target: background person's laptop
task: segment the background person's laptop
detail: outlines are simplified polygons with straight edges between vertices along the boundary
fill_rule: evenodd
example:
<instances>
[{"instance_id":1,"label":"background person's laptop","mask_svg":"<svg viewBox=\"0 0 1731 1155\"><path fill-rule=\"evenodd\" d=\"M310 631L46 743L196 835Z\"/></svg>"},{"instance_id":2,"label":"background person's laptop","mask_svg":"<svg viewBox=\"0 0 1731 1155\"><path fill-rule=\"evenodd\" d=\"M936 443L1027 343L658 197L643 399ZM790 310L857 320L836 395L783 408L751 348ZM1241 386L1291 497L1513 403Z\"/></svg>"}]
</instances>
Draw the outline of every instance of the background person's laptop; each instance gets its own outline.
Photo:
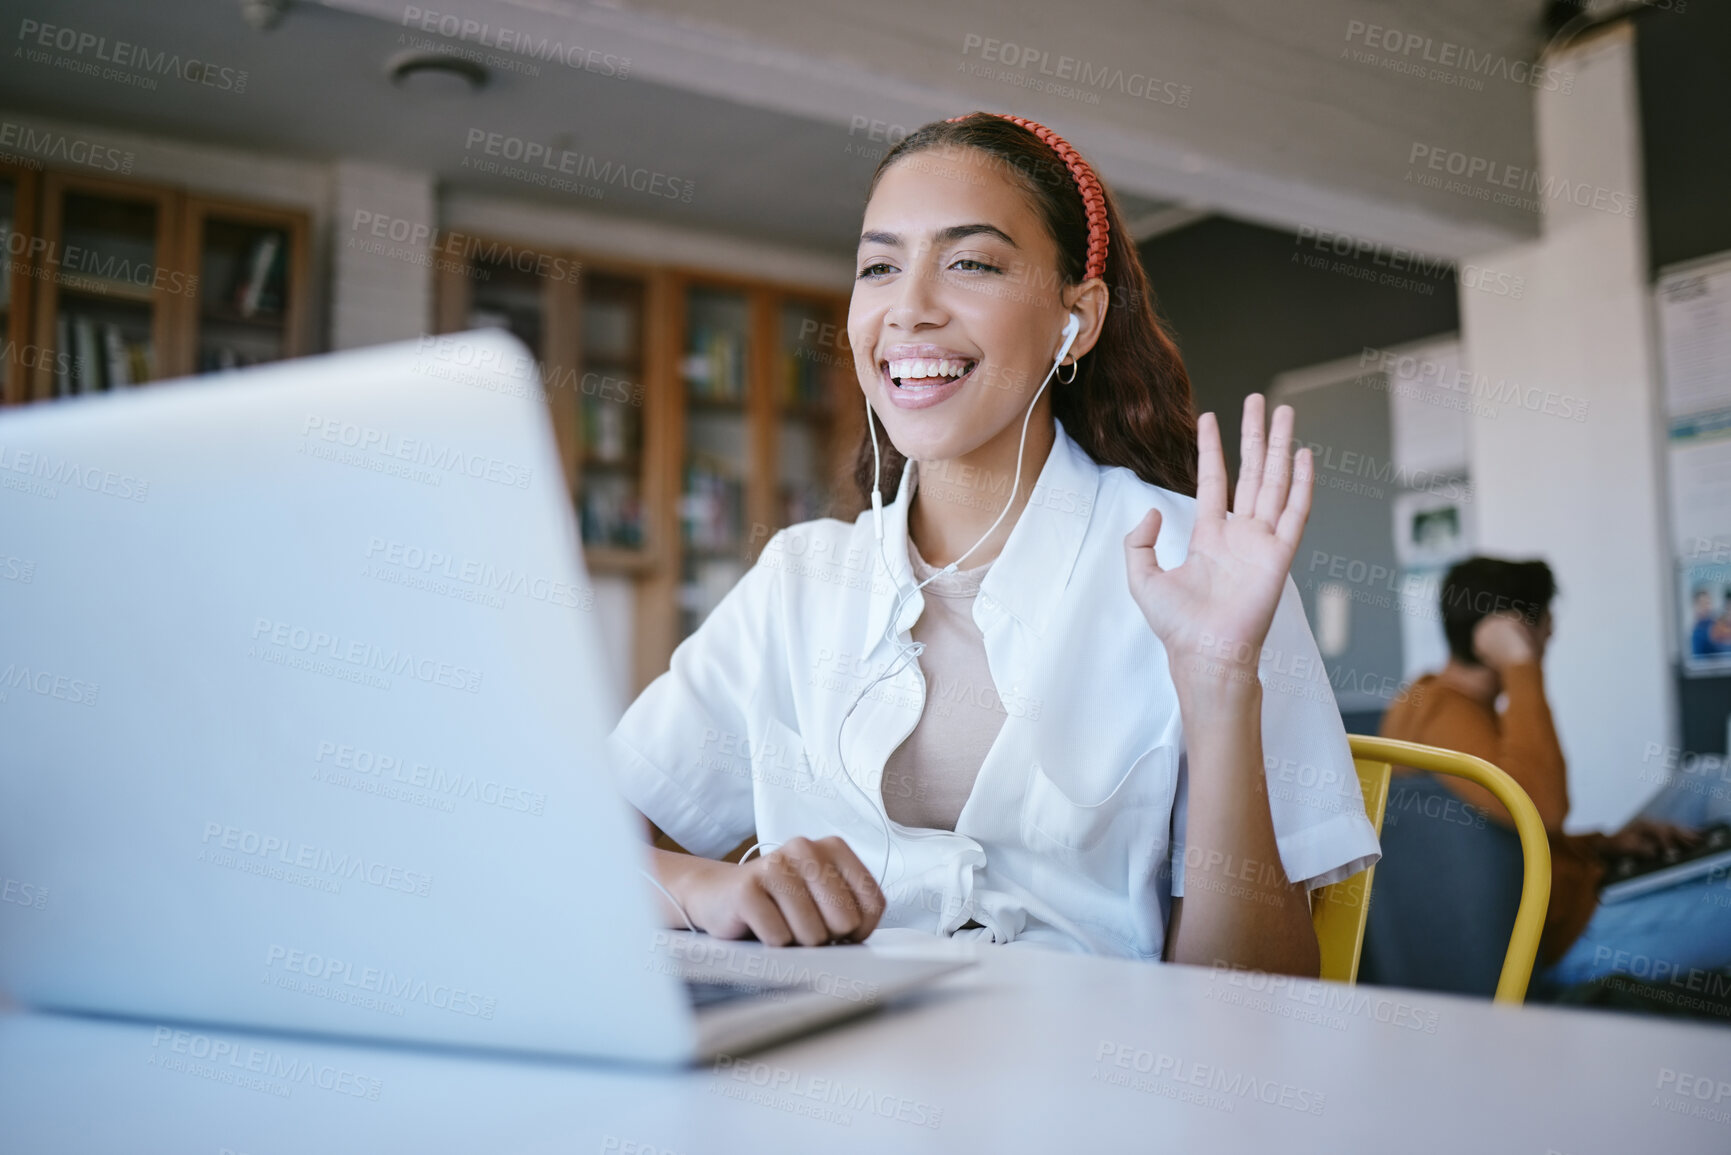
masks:
<instances>
[{"instance_id":1,"label":"background person's laptop","mask_svg":"<svg viewBox=\"0 0 1731 1155\"><path fill-rule=\"evenodd\" d=\"M861 1012L962 963L885 958L863 947L778 952L657 930L640 822L620 798L601 758L617 695L604 675L598 617L623 610L594 600L534 361L518 342L496 331L445 337L6 413L0 424L0 990L34 1007L672 1063L738 1050Z\"/></svg>"}]
</instances>

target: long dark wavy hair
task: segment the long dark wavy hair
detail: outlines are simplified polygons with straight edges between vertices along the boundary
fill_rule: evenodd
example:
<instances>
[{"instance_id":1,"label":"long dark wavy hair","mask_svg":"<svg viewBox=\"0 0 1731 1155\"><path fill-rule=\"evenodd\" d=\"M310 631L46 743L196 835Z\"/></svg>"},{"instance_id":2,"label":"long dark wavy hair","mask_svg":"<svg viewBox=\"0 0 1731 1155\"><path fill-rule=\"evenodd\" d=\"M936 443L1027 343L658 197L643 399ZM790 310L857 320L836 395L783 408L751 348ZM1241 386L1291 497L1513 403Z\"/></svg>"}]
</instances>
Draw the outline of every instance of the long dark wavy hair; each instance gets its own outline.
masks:
<instances>
[{"instance_id":1,"label":"long dark wavy hair","mask_svg":"<svg viewBox=\"0 0 1731 1155\"><path fill-rule=\"evenodd\" d=\"M1155 315L1151 289L1110 189L1106 190L1110 245L1103 278L1111 294L1102 333L1093 348L1076 363L1074 381L1062 384L1055 376L1050 385L1052 410L1068 434L1100 465L1130 467L1142 480L1188 496L1196 496L1196 418L1191 384L1175 343ZM1059 250L1059 287L1079 285L1086 270L1088 227L1084 200L1067 165L1049 145L1025 127L986 113L974 113L960 120L927 123L889 149L876 168L868 188L867 201L886 171L897 161L922 151L971 149L987 154L1027 195ZM876 425L883 472L879 480L887 499L895 498L906 459ZM852 472L862 500L868 501L872 486L871 426L861 436Z\"/></svg>"}]
</instances>

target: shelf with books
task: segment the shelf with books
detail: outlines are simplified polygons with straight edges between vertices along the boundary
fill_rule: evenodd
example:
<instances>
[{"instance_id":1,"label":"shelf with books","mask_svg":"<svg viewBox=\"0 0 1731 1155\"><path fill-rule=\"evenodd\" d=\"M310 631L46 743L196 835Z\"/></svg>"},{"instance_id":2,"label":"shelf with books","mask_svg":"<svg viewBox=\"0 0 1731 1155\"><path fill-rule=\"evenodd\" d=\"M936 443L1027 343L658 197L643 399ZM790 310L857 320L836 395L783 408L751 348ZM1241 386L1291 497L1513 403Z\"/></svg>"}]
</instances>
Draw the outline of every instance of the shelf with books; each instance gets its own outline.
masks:
<instances>
[{"instance_id":1,"label":"shelf with books","mask_svg":"<svg viewBox=\"0 0 1731 1155\"><path fill-rule=\"evenodd\" d=\"M845 308L834 301L787 296L780 299L777 308L778 419L775 429L776 500L769 531L832 514L845 507L846 469L852 446L845 438L854 425L837 421L838 396L845 386L857 400L845 330Z\"/></svg>"},{"instance_id":2,"label":"shelf with books","mask_svg":"<svg viewBox=\"0 0 1731 1155\"><path fill-rule=\"evenodd\" d=\"M830 371L835 362L845 355L845 330L838 330L833 309L825 303L789 298L781 303L779 323L779 351L780 385L778 400L787 411L806 411L814 416L827 413L830 402Z\"/></svg>"},{"instance_id":3,"label":"shelf with books","mask_svg":"<svg viewBox=\"0 0 1731 1155\"><path fill-rule=\"evenodd\" d=\"M645 377L651 287L647 275L633 270L587 266L580 283L578 369L575 380L580 452L576 485L584 543L610 550L609 562L648 566L653 524L648 498L647 443L651 391Z\"/></svg>"},{"instance_id":4,"label":"shelf with books","mask_svg":"<svg viewBox=\"0 0 1731 1155\"><path fill-rule=\"evenodd\" d=\"M679 490L680 560L674 598L678 613L678 634L682 637L696 629L747 566L747 530L758 507L755 460L763 442L757 411L763 399L756 335L762 306L761 295L750 286L686 281L680 294L682 353L678 363L682 397L680 438L683 448Z\"/></svg>"},{"instance_id":5,"label":"shelf with books","mask_svg":"<svg viewBox=\"0 0 1731 1155\"><path fill-rule=\"evenodd\" d=\"M41 241L38 265L31 270L36 284L35 345L54 354L39 360L26 397L42 400L128 387L173 374L180 369L178 316L197 277L186 271L176 247L178 195L172 190L50 171L42 177Z\"/></svg>"},{"instance_id":6,"label":"shelf with books","mask_svg":"<svg viewBox=\"0 0 1731 1155\"><path fill-rule=\"evenodd\" d=\"M39 173L0 166L0 229L10 270L0 269L0 307L12 348L32 354L22 367L10 358L1 377L4 401L16 403L105 391L196 372L208 372L304 354L308 350L307 216L295 211L206 198L172 188L51 170Z\"/></svg>"},{"instance_id":7,"label":"shelf with books","mask_svg":"<svg viewBox=\"0 0 1731 1155\"><path fill-rule=\"evenodd\" d=\"M687 457L680 507L682 540L689 551L710 553L739 552L744 536L744 500L745 482L734 459L698 449Z\"/></svg>"},{"instance_id":8,"label":"shelf with books","mask_svg":"<svg viewBox=\"0 0 1731 1155\"><path fill-rule=\"evenodd\" d=\"M646 318L648 286L657 274L498 238L474 238L465 259L436 262L436 327L443 333L496 326L510 332L527 346L535 358L584 546L586 563L592 573L638 573L650 568L659 518L651 484L649 408L644 371L652 326Z\"/></svg>"},{"instance_id":9,"label":"shelf with books","mask_svg":"<svg viewBox=\"0 0 1731 1155\"><path fill-rule=\"evenodd\" d=\"M743 292L704 285L690 285L686 295L686 329L685 352L680 363L681 377L693 402L741 402L746 398L747 365L750 325L750 300Z\"/></svg>"},{"instance_id":10,"label":"shelf with books","mask_svg":"<svg viewBox=\"0 0 1731 1155\"><path fill-rule=\"evenodd\" d=\"M0 405L23 401L34 369L44 358L44 351L33 345L30 332L32 287L28 259L35 230L35 198L38 174L28 168L0 163L0 339L5 342L5 357L0 359Z\"/></svg>"},{"instance_id":11,"label":"shelf with books","mask_svg":"<svg viewBox=\"0 0 1731 1155\"><path fill-rule=\"evenodd\" d=\"M187 319L190 336L180 371L198 373L218 372L305 354L307 350L307 220L302 213L193 197L186 200L182 233L186 240L185 266L198 271Z\"/></svg>"},{"instance_id":12,"label":"shelf with books","mask_svg":"<svg viewBox=\"0 0 1731 1155\"><path fill-rule=\"evenodd\" d=\"M547 329L545 290L541 279L532 272L522 271L507 262L476 261L476 272L465 324L466 329L500 328L510 332L520 340L539 358L544 358L543 336Z\"/></svg>"},{"instance_id":13,"label":"shelf with books","mask_svg":"<svg viewBox=\"0 0 1731 1155\"><path fill-rule=\"evenodd\" d=\"M146 304L78 293L63 288L55 324L53 347L66 355L55 360L50 396L56 398L121 389L148 382L157 376L152 317Z\"/></svg>"}]
</instances>

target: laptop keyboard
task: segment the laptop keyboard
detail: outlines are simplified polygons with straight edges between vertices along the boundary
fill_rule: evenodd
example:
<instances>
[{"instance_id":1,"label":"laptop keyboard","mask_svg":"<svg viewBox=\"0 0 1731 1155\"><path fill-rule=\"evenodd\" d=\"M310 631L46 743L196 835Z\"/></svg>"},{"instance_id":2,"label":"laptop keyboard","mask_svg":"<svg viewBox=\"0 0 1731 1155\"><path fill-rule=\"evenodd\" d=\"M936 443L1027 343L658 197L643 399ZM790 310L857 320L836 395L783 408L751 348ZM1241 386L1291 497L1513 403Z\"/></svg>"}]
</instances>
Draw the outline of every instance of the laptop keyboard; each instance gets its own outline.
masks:
<instances>
[{"instance_id":1,"label":"laptop keyboard","mask_svg":"<svg viewBox=\"0 0 1731 1155\"><path fill-rule=\"evenodd\" d=\"M711 982L686 978L684 982L693 1009L703 1009L735 1001L782 992L789 988L783 986L748 984L733 982Z\"/></svg>"}]
</instances>

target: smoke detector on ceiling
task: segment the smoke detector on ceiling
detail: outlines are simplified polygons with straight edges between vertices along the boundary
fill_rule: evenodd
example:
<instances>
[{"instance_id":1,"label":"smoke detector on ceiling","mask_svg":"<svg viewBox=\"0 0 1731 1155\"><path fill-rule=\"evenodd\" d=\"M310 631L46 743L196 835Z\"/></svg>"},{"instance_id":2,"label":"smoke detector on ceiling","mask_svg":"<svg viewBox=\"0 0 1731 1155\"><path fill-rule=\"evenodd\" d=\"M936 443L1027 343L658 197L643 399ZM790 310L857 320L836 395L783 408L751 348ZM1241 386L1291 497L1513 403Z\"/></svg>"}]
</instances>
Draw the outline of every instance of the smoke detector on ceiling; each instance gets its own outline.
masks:
<instances>
[{"instance_id":1,"label":"smoke detector on ceiling","mask_svg":"<svg viewBox=\"0 0 1731 1155\"><path fill-rule=\"evenodd\" d=\"M239 0L239 5L244 19L250 26L259 31L270 31L280 23L292 0Z\"/></svg>"},{"instance_id":2,"label":"smoke detector on ceiling","mask_svg":"<svg viewBox=\"0 0 1731 1155\"><path fill-rule=\"evenodd\" d=\"M468 95L484 87L490 78L487 69L479 63L443 53L415 49L396 54L385 62L385 74L396 87L419 94L433 96Z\"/></svg>"}]
</instances>

